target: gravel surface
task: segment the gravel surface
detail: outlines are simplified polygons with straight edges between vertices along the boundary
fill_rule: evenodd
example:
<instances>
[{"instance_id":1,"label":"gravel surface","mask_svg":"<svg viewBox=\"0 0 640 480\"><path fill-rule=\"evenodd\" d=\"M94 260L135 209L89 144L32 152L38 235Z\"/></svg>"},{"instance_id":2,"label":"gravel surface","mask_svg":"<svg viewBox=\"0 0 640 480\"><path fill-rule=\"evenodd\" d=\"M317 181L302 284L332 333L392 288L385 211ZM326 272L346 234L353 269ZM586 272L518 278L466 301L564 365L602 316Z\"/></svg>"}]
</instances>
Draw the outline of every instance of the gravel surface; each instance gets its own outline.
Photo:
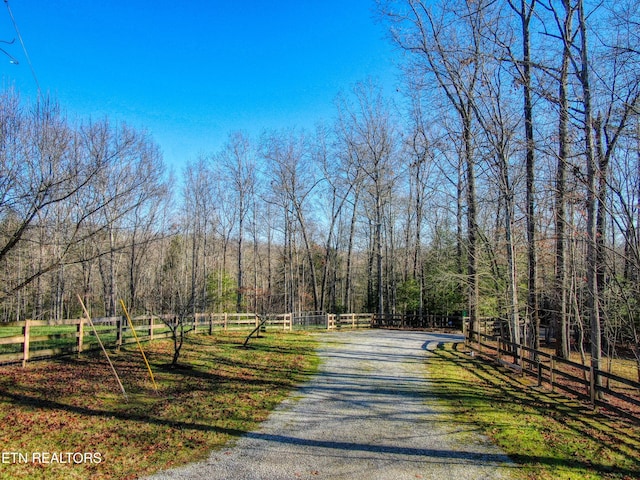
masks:
<instances>
[{"instance_id":1,"label":"gravel surface","mask_svg":"<svg viewBox=\"0 0 640 480\"><path fill-rule=\"evenodd\" d=\"M323 334L320 355L323 360L320 373L309 383L299 389L275 411L259 430L247 434L226 449L213 452L207 460L160 473L150 478L155 480L174 479L261 479L268 480L291 479L445 479L510 479L510 472L514 467L506 455L467 425L456 425L445 421L430 398L429 383L424 377L426 349L433 348L440 342L462 341L460 336L405 331L367 330Z\"/></svg>"}]
</instances>

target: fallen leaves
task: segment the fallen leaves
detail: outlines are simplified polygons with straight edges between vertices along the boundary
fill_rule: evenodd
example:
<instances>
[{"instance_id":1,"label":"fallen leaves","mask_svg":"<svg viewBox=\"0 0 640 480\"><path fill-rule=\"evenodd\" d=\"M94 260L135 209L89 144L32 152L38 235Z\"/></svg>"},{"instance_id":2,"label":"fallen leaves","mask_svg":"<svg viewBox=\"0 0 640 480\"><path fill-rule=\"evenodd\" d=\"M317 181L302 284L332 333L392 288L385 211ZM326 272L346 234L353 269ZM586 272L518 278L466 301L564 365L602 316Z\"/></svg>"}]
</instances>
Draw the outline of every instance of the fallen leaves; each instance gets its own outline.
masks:
<instances>
[{"instance_id":1,"label":"fallen leaves","mask_svg":"<svg viewBox=\"0 0 640 480\"><path fill-rule=\"evenodd\" d=\"M244 335L221 335L210 337L196 336L197 343L185 345L183 362L189 361L192 368L173 371L162 370L157 366L168 361L171 349L166 341L153 342L145 347L161 391L157 395L151 390L146 369L136 348L124 348L112 356L116 370L120 372L129 400L125 402L102 354L98 352L30 364L26 367L0 367L0 440L5 451L99 451L105 460L99 465L77 465L72 468L46 468L47 479L82 479L135 478L158 469L205 457L211 449L224 445L232 436L254 427L303 375L311 373L313 341L309 336L301 340L297 335L279 335L261 339L260 347L250 351L236 348L243 341ZM30 464L0 469L0 479L43 477L43 465ZM291 369L299 373L292 376Z\"/></svg>"}]
</instances>

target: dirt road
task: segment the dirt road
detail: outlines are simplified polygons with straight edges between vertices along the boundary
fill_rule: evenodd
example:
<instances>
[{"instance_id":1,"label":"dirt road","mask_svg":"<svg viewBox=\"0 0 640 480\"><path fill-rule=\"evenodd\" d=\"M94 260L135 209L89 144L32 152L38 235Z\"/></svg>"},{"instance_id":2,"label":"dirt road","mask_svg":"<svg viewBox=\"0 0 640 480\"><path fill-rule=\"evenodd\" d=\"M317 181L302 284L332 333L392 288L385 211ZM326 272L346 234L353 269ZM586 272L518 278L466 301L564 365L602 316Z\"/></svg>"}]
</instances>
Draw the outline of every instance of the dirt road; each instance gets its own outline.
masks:
<instances>
[{"instance_id":1,"label":"dirt road","mask_svg":"<svg viewBox=\"0 0 640 480\"><path fill-rule=\"evenodd\" d=\"M432 333L377 330L367 330L325 334L319 354L323 360L320 373L309 383L298 390L274 412L259 430L243 436L229 448L211 453L208 460L158 474L150 478L155 480L176 479L260 479L269 480L292 479L458 479L493 479L510 478L510 470L515 467L502 452L469 427L448 423L430 397L429 384L425 378L426 350L440 342L460 341L460 337Z\"/></svg>"}]
</instances>

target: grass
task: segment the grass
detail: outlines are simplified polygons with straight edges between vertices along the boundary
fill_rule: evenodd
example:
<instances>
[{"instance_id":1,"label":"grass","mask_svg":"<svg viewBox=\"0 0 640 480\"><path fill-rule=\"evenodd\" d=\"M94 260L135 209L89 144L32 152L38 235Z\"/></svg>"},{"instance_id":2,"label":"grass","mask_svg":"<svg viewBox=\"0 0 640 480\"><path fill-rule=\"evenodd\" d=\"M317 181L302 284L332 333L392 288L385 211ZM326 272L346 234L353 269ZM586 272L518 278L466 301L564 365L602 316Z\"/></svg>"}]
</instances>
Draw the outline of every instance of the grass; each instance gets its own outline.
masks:
<instances>
[{"instance_id":1,"label":"grass","mask_svg":"<svg viewBox=\"0 0 640 480\"><path fill-rule=\"evenodd\" d=\"M307 334L271 334L252 340L249 349L240 348L245 334L194 335L188 338L181 357L181 368L171 369L167 365L171 358L172 347L168 340L158 340L144 346L160 390L155 392L136 345L130 345L110 354L129 396L126 402L102 353L94 352L30 364L24 369L17 367L0 367L0 443L2 447L0 462L0 479L131 479L163 469L205 458L210 450L221 448L231 440L256 427L291 389L315 372L318 362L314 352L315 339ZM38 460L39 451L50 455L49 464ZM67 452L88 453L89 458L67 456ZM54 455L68 463L52 462Z\"/></svg>"},{"instance_id":2,"label":"grass","mask_svg":"<svg viewBox=\"0 0 640 480\"><path fill-rule=\"evenodd\" d=\"M496 365L468 355L461 345L446 345L429 354L428 373L435 396L443 402L452 421L470 425L473 430L478 430L490 437L518 464L517 474L526 479L640 479L640 426L620 419L606 416L563 396L538 387Z\"/></svg>"},{"instance_id":3,"label":"grass","mask_svg":"<svg viewBox=\"0 0 640 480\"><path fill-rule=\"evenodd\" d=\"M315 338L308 334L271 334L251 341L249 349L240 348L245 334L192 335L184 346L180 369L167 368L173 350L168 340L158 340L144 346L160 389L156 395L136 346L131 344L110 355L129 395L125 401L102 353L97 351L19 367L0 367L0 479L129 479L207 457L209 450L222 448L235 438L256 427L292 388L317 370L318 360L314 354ZM517 474L526 479L640 479L640 426L594 412L585 406L533 385L497 366L470 356L451 344L430 353L427 366L434 394L452 421L465 424L490 436L518 465ZM67 452L89 454L85 457L66 457Z\"/></svg>"}]
</instances>

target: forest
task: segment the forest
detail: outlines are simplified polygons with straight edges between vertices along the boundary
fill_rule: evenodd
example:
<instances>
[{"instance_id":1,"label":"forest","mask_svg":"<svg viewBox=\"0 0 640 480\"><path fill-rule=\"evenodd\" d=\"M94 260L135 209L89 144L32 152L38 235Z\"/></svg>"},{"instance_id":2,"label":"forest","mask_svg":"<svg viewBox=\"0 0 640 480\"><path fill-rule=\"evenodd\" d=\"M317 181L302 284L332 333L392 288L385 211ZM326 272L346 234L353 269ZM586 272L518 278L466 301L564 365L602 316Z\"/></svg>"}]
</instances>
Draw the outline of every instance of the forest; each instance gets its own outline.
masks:
<instances>
[{"instance_id":1,"label":"forest","mask_svg":"<svg viewBox=\"0 0 640 480\"><path fill-rule=\"evenodd\" d=\"M468 316L472 328L483 317L503 319L513 342L538 346L543 325L556 339L557 354L568 358L571 349L590 346L592 359L632 352L640 364L640 103L640 6L634 1L598 2L587 0L379 0L376 17L388 27L389 39L397 48L399 87L393 96L372 79L365 79L336 96L334 118L318 122L313 132L292 127L252 136L242 131L229 132L222 149L186 161L181 172L169 172L159 147L148 133L108 119L69 119L54 98L25 101L15 89L5 89L0 96L0 321L80 317L79 293L95 316L115 316L120 298L136 313L255 312L262 314L304 311L457 314Z\"/></svg>"}]
</instances>

